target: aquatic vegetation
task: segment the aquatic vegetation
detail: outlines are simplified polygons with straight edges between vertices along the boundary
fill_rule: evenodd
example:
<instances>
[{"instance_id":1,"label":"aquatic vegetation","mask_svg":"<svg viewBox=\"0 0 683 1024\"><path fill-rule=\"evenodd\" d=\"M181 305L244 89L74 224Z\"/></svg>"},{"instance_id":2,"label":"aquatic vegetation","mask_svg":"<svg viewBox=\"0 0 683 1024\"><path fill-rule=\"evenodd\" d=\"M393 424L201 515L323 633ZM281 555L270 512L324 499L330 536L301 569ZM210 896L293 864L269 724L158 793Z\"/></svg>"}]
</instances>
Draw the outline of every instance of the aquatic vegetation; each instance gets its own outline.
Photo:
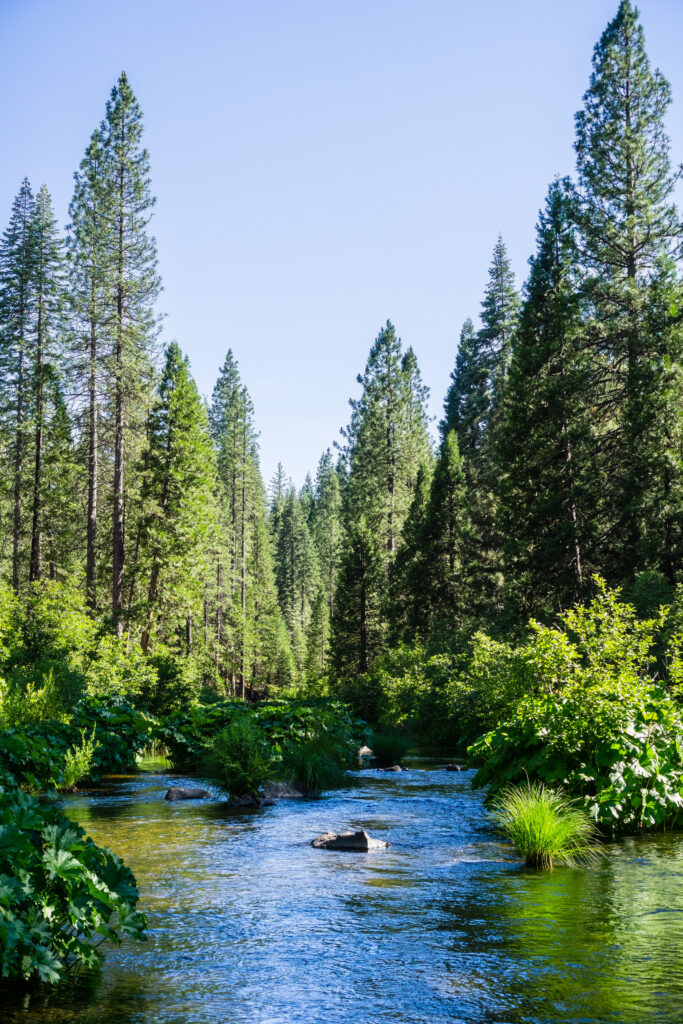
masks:
<instances>
[{"instance_id":1,"label":"aquatic vegetation","mask_svg":"<svg viewBox=\"0 0 683 1024\"><path fill-rule=\"evenodd\" d=\"M253 720L246 716L236 717L233 722L214 736L209 745L204 760L204 764L207 775L222 789L227 793L234 796L248 795L256 798L259 787L273 774L272 754L269 749L265 734Z\"/></svg>"},{"instance_id":2,"label":"aquatic vegetation","mask_svg":"<svg viewBox=\"0 0 683 1024\"><path fill-rule=\"evenodd\" d=\"M392 765L399 764L410 747L410 740L405 736L396 732L378 732L372 734L369 740L369 744L378 765Z\"/></svg>"},{"instance_id":3,"label":"aquatic vegetation","mask_svg":"<svg viewBox=\"0 0 683 1024\"><path fill-rule=\"evenodd\" d=\"M308 796L316 796L324 791L342 786L346 780L346 769L349 763L348 748L329 734L318 732L299 742L290 742L284 747L281 765L279 771L287 780L300 785Z\"/></svg>"},{"instance_id":4,"label":"aquatic vegetation","mask_svg":"<svg viewBox=\"0 0 683 1024\"><path fill-rule=\"evenodd\" d=\"M55 983L77 966L95 966L100 960L99 945L106 940L118 943L123 935L139 941L145 938L146 917L136 909L138 895L134 875L118 856L94 843L79 826L75 825L53 807L43 805L21 790L0 789L0 977L4 979Z\"/></svg>"},{"instance_id":5,"label":"aquatic vegetation","mask_svg":"<svg viewBox=\"0 0 683 1024\"><path fill-rule=\"evenodd\" d=\"M563 793L547 788L539 782L527 782L515 787L506 787L497 796L491 806L492 814L503 834L515 844L524 857L528 867L551 868L555 862L571 866L583 861L595 860L598 856L597 829L584 809L576 807Z\"/></svg>"}]
</instances>

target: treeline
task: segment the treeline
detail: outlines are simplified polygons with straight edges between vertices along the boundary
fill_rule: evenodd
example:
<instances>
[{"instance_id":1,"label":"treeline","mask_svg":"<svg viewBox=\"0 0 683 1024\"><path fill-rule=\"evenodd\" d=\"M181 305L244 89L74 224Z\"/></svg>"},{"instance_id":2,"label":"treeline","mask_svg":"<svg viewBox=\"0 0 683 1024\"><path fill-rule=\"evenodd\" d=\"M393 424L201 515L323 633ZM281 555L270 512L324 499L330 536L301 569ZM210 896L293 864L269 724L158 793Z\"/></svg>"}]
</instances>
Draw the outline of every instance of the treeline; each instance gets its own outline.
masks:
<instances>
[{"instance_id":1,"label":"treeline","mask_svg":"<svg viewBox=\"0 0 683 1024\"><path fill-rule=\"evenodd\" d=\"M197 681L240 696L270 688L355 679L392 647L415 643L456 651L478 627L498 635L513 632L531 615L546 621L590 593L593 575L658 599L677 583L683 554L681 222L673 198L680 171L672 166L664 120L671 98L668 83L649 63L637 10L625 0L595 48L591 80L576 120L576 175L552 181L537 227L537 247L524 288L518 292L502 238L496 242L478 325L465 321L444 406L437 452L430 439L427 395L412 348L404 349L389 321L376 338L340 441L297 492L280 466L267 494L261 479L253 405L229 351L207 408L197 392L186 358L173 342L160 359L155 308L160 286L150 221L154 203L140 107L122 74L77 172L65 239L58 230L47 190L22 183L0 251L1 575L22 595L46 577L81 590L93 615L125 643L151 657L173 656Z\"/></svg>"}]
</instances>

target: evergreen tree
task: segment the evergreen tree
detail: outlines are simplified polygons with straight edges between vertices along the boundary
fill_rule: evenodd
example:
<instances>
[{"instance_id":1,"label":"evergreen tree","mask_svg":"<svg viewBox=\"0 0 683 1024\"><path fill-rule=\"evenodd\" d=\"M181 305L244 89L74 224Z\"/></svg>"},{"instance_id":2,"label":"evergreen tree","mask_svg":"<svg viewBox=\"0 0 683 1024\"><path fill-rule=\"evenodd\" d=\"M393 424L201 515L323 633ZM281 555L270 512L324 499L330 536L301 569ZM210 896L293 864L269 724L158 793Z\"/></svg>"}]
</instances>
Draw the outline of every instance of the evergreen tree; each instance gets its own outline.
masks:
<instances>
[{"instance_id":1,"label":"evergreen tree","mask_svg":"<svg viewBox=\"0 0 683 1024\"><path fill-rule=\"evenodd\" d=\"M104 211L106 218L106 251L113 273L113 302L110 313L112 345L110 398L113 409L112 562L112 611L118 635L123 631L124 572L126 556L125 539L125 493L126 439L142 435L148 393L152 380L151 347L157 330L153 309L160 287L156 266L156 244L148 230L154 200L150 186L149 155L142 145L142 112L123 72L110 96L102 126L104 188L108 198Z\"/></svg>"},{"instance_id":2,"label":"evergreen tree","mask_svg":"<svg viewBox=\"0 0 683 1024\"><path fill-rule=\"evenodd\" d=\"M43 184L36 199L32 228L35 257L33 289L34 321L31 339L29 374L32 392L33 443L33 470L31 542L29 580L38 580L43 572L43 535L45 527L45 464L46 446L51 444L46 430L50 423L50 399L52 395L61 403L61 393L58 387L59 365L63 352L64 310L63 252L49 192ZM59 416L65 414L64 406L60 403Z\"/></svg>"},{"instance_id":3,"label":"evergreen tree","mask_svg":"<svg viewBox=\"0 0 683 1024\"><path fill-rule=\"evenodd\" d=\"M305 662L308 634L312 610L320 589L320 573L315 549L305 514L305 507L292 487L284 498L275 545L275 575L280 607L289 632L292 648L298 671L302 670Z\"/></svg>"},{"instance_id":4,"label":"evergreen tree","mask_svg":"<svg viewBox=\"0 0 683 1024\"><path fill-rule=\"evenodd\" d=\"M11 467L7 467L11 477L12 585L16 591L20 585L22 556L27 534L24 512L27 483L25 478L27 433L30 408L30 383L27 377L27 349L34 320L34 290L36 266L35 227L35 200L28 180L24 179L13 205L9 224L3 236L0 248L0 329L3 415L10 425Z\"/></svg>"},{"instance_id":5,"label":"evergreen tree","mask_svg":"<svg viewBox=\"0 0 683 1024\"><path fill-rule=\"evenodd\" d=\"M330 666L336 678L351 678L370 669L375 658L383 650L385 629L381 602L385 573L383 564L385 555L377 541L375 533L362 517L352 526L341 559L338 584L332 623L332 633L330 651Z\"/></svg>"},{"instance_id":6,"label":"evergreen tree","mask_svg":"<svg viewBox=\"0 0 683 1024\"><path fill-rule=\"evenodd\" d=\"M70 216L67 238L67 250L69 261L69 294L73 340L72 353L72 373L74 393L84 421L85 458L87 465L86 551L86 600L92 610L97 606L98 522L100 495L100 413L111 348L111 331L116 279L111 242L113 197L105 163L104 130L94 131L74 180L74 191L69 210Z\"/></svg>"},{"instance_id":7,"label":"evergreen tree","mask_svg":"<svg viewBox=\"0 0 683 1024\"><path fill-rule=\"evenodd\" d=\"M209 537L216 529L217 521L213 497L215 490L215 465L206 412L190 374L188 361L175 342L168 346L165 364L158 391L158 401L148 418L148 448L145 455L142 491L143 504L140 561L147 577L141 643L144 653L148 650L157 620L162 619L166 633L196 616L203 594L203 566Z\"/></svg>"},{"instance_id":8,"label":"evergreen tree","mask_svg":"<svg viewBox=\"0 0 683 1024\"><path fill-rule=\"evenodd\" d=\"M603 380L599 383L603 428L601 448L603 467L612 505L607 528L606 564L612 577L629 579L637 569L659 568L672 582L681 549L680 534L681 507L675 495L674 474L680 448L681 391L680 386L681 342L680 318L675 312L679 292L671 260L680 254L683 230L672 198L678 174L672 171L664 117L671 100L669 85L659 71L651 68L636 7L624 0L595 48L590 85L576 119L576 145L581 205L582 258L591 275L587 289L595 312L590 336L595 350L605 354Z\"/></svg>"},{"instance_id":9,"label":"evergreen tree","mask_svg":"<svg viewBox=\"0 0 683 1024\"><path fill-rule=\"evenodd\" d=\"M387 567L394 556L417 477L418 469L430 456L426 408L428 390L422 384L414 354L410 348L403 354L400 340L388 320L371 349L364 374L357 378L362 387L361 398L350 402L352 410L351 422L343 433L346 440L345 454L349 469L349 478L346 490L346 517L350 525L364 516L368 527L375 533L385 551L384 562Z\"/></svg>"},{"instance_id":10,"label":"evergreen tree","mask_svg":"<svg viewBox=\"0 0 683 1024\"><path fill-rule=\"evenodd\" d=\"M577 599L595 567L593 549L601 517L602 498L599 473L594 461L595 435L592 420L595 367L584 341L586 312L570 184L565 180L552 183L537 227L537 252L533 258L513 350L497 444L498 461L502 469L501 491L502 499L501 527L504 535L507 587L517 611L525 616L549 614Z\"/></svg>"}]
</instances>

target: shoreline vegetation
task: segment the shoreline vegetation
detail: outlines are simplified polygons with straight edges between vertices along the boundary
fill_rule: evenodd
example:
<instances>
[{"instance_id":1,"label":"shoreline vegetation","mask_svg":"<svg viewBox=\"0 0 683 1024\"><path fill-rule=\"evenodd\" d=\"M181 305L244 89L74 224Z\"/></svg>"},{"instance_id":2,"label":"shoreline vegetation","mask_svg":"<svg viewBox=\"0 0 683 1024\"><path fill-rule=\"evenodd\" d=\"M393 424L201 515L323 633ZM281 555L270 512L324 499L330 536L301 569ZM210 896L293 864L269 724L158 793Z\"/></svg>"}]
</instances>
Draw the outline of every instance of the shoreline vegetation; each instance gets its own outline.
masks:
<instances>
[{"instance_id":1,"label":"shoreline vegetation","mask_svg":"<svg viewBox=\"0 0 683 1024\"><path fill-rule=\"evenodd\" d=\"M154 201L141 109L125 73L118 78L76 173L66 235L60 233L47 188L22 183L0 246L0 518L6 543L0 546L0 959L2 982L58 982L75 966L96 964L100 942L145 937L135 879L115 854L99 848L38 794L130 769L144 749L164 749L175 766L214 781L226 794L252 799L274 777L315 796L340 783L363 742L375 747L379 766L396 767L411 741L447 744L475 767L474 786L487 786L491 814L531 866L592 859L597 836L679 826L683 802L683 228L673 199L679 173L672 165L664 120L671 98L667 81L649 62L637 9L623 0L594 50L591 79L575 124L576 173L550 183L525 284L518 291L502 237L495 244L478 326L463 324L435 450L417 357L387 320L372 345L342 438L297 491L281 466L267 489L261 477L255 413L233 352L228 351L208 406L199 395L187 358L175 341L159 357L156 303L161 285L151 224Z\"/></svg>"}]
</instances>

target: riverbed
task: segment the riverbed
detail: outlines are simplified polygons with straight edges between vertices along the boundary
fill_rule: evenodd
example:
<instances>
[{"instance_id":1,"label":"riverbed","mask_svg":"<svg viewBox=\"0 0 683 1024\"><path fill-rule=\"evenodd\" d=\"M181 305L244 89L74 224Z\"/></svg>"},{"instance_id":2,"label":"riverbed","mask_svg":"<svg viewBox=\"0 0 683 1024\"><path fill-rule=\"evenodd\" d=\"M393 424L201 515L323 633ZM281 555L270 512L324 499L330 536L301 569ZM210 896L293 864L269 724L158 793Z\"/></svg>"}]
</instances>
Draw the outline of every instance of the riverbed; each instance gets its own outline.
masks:
<instances>
[{"instance_id":1,"label":"riverbed","mask_svg":"<svg viewBox=\"0 0 683 1024\"><path fill-rule=\"evenodd\" d=\"M284 801L268 809L232 811L223 800L166 803L162 798L169 785L198 784L162 767L109 781L98 790L67 797L64 808L99 842L119 853L135 872L149 922L149 941L108 948L103 968L48 996L36 994L0 1005L0 1020L12 1024L358 1024L462 1022L466 1024L679 1024L683 1019L683 834L668 834L611 843L599 867L535 872L522 868L513 848L498 838L485 811L482 793L471 789L471 772L447 772L444 760L409 758L404 773L355 772L346 788L312 801ZM314 850L309 843L320 832L362 828L392 844L388 849L364 854Z\"/></svg>"}]
</instances>

